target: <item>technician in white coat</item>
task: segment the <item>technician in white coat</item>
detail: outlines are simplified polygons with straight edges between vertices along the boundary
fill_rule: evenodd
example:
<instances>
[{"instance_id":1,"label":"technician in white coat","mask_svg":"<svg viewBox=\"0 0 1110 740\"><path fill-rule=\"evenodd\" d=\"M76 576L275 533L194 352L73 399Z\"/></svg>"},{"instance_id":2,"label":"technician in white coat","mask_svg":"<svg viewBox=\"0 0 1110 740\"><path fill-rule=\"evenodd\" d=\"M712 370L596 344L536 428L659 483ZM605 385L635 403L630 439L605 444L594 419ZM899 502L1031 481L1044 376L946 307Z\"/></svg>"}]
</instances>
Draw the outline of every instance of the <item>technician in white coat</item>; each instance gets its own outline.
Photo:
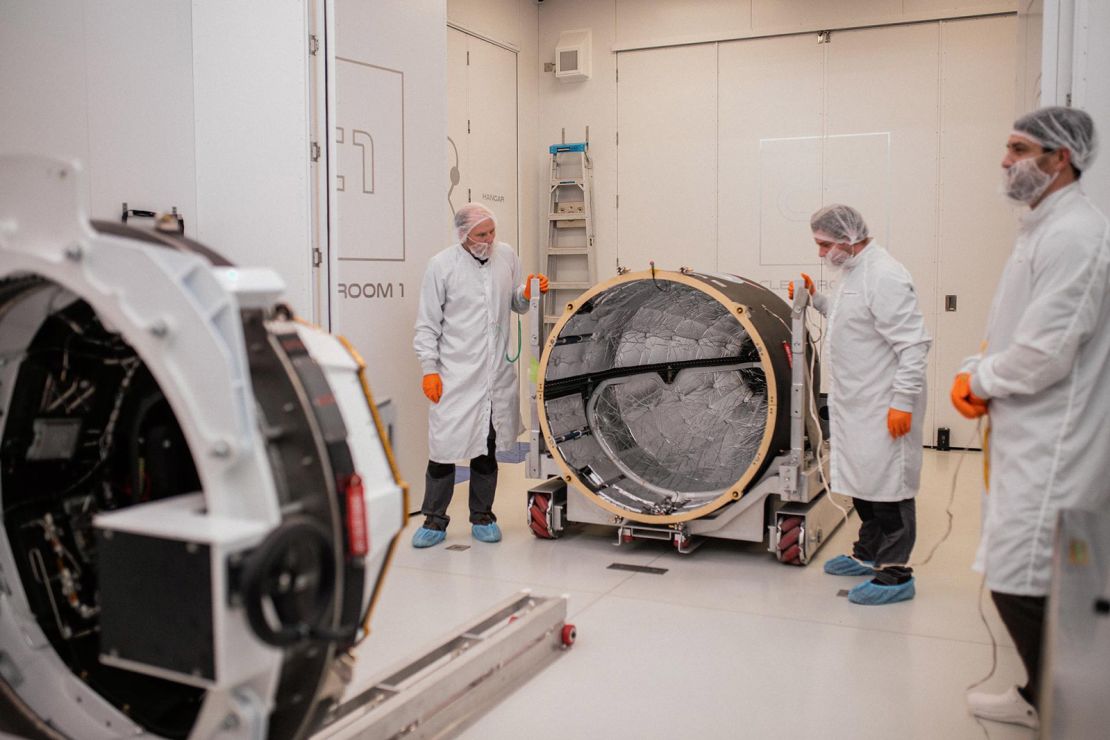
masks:
<instances>
[{"instance_id":1,"label":"technician in white coat","mask_svg":"<svg viewBox=\"0 0 1110 740\"><path fill-rule=\"evenodd\" d=\"M484 542L498 542L502 536L492 509L498 474L496 451L511 449L522 431L516 364L509 351L512 312L525 313L529 306L531 277L539 277L541 292L547 292L547 277L530 275L522 285L520 261L512 247L496 240L496 221L492 211L474 202L459 209L454 218L459 242L436 254L428 265L422 285L413 345L423 370L423 391L432 404L429 410L429 459L422 513L426 520L413 536L414 547L429 547L443 541L450 518L446 513L455 487L455 460L470 460L469 503L473 537Z\"/></svg>"},{"instance_id":2,"label":"technician in white coat","mask_svg":"<svg viewBox=\"0 0 1110 740\"><path fill-rule=\"evenodd\" d=\"M952 388L953 404L971 419L989 411L989 461L982 536L976 563L1027 670L1028 683L997 695L978 693L967 696L973 715L1037 728L1038 682L1046 597L1049 591L1055 523L1060 509L1105 510L1110 503L1110 380L1110 230L1106 217L1089 202L1078 181L1095 156L1096 138L1091 116L1080 110L1050 106L1016 120L1002 161L1008 197L1029 206L1021 221L1014 249L1005 267L992 304L982 351L966 360Z\"/></svg>"},{"instance_id":3,"label":"technician in white coat","mask_svg":"<svg viewBox=\"0 0 1110 740\"><path fill-rule=\"evenodd\" d=\"M851 495L862 524L851 555L839 555L824 564L826 574L873 577L849 590L848 599L855 604L885 604L912 599L916 590L909 559L916 539L915 499L920 481L926 389L927 356L932 341L926 331L911 276L904 267L872 239L861 213L846 205L831 205L814 213L810 226L821 257L831 273L839 273L830 308L827 296L817 292L810 276L803 275L815 307L828 317L825 359L831 381L829 396L831 435L831 487L834 492Z\"/></svg>"}]
</instances>

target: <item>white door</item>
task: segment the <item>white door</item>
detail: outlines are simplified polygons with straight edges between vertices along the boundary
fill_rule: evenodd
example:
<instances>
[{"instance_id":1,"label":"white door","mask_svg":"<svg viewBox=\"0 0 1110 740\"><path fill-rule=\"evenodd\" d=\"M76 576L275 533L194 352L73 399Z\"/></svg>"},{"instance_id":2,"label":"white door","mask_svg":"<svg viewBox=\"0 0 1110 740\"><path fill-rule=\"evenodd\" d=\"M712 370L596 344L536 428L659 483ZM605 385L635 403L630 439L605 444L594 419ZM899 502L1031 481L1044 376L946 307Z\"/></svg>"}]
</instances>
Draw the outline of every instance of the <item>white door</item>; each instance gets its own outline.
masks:
<instances>
[{"instance_id":1,"label":"white door","mask_svg":"<svg viewBox=\"0 0 1110 740\"><path fill-rule=\"evenodd\" d=\"M519 252L518 224L516 54L509 50L452 28L448 28L448 159L449 215L467 202L479 202L491 209L497 217L498 239L510 244ZM454 240L454 230L449 228L449 237Z\"/></svg>"}]
</instances>

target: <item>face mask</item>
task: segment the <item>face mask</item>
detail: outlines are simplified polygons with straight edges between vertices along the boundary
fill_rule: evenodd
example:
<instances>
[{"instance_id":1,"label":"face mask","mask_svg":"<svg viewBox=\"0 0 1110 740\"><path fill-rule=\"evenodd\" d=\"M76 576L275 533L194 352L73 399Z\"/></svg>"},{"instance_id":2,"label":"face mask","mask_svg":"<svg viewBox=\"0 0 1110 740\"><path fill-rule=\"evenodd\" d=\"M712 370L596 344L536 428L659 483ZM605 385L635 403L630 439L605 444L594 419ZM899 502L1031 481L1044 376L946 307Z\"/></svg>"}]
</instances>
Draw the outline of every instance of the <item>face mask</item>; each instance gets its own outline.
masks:
<instances>
[{"instance_id":1,"label":"face mask","mask_svg":"<svg viewBox=\"0 0 1110 740\"><path fill-rule=\"evenodd\" d=\"M1056 178L1056 174L1045 173L1037 164L1037 157L1031 157L1016 162L1004 172L1004 191L1007 197L1016 202L1029 204L1038 200L1044 193Z\"/></svg>"},{"instance_id":2,"label":"face mask","mask_svg":"<svg viewBox=\"0 0 1110 740\"><path fill-rule=\"evenodd\" d=\"M492 243L475 242L470 244L467 248L470 253L477 258L483 260L488 259L492 250Z\"/></svg>"},{"instance_id":3,"label":"face mask","mask_svg":"<svg viewBox=\"0 0 1110 740\"><path fill-rule=\"evenodd\" d=\"M851 253L838 246L835 246L828 250L822 259L825 265L831 269L838 270L845 266L845 265L851 257Z\"/></svg>"}]
</instances>

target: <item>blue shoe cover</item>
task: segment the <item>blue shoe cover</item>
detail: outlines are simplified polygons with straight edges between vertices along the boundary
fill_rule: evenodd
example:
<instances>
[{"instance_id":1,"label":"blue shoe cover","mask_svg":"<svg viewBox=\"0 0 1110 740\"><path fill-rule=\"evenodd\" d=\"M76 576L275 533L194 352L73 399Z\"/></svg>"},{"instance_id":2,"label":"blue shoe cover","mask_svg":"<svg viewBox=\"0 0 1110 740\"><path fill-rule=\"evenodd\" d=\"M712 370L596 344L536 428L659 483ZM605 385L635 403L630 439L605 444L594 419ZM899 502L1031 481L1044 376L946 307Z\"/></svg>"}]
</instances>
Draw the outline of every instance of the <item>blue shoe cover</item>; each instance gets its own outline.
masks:
<instances>
[{"instance_id":1,"label":"blue shoe cover","mask_svg":"<svg viewBox=\"0 0 1110 740\"><path fill-rule=\"evenodd\" d=\"M490 522L486 524L476 524L472 525L472 534L474 538L482 542L493 543L500 541L502 537L501 531L496 522Z\"/></svg>"},{"instance_id":2,"label":"blue shoe cover","mask_svg":"<svg viewBox=\"0 0 1110 740\"><path fill-rule=\"evenodd\" d=\"M856 576L873 575L874 571L869 562L865 561L859 561L849 556L841 554L825 562L823 568L826 574L841 576Z\"/></svg>"},{"instance_id":3,"label":"blue shoe cover","mask_svg":"<svg viewBox=\"0 0 1110 740\"><path fill-rule=\"evenodd\" d=\"M446 535L445 531L420 527L415 532L412 539L412 545L416 548L427 548L438 544L444 541Z\"/></svg>"},{"instance_id":4,"label":"blue shoe cover","mask_svg":"<svg viewBox=\"0 0 1110 740\"><path fill-rule=\"evenodd\" d=\"M868 581L856 586L849 591L848 598L850 602L863 605L883 605L912 599L915 595L915 582L912 578L905 583L892 585L881 585Z\"/></svg>"}]
</instances>

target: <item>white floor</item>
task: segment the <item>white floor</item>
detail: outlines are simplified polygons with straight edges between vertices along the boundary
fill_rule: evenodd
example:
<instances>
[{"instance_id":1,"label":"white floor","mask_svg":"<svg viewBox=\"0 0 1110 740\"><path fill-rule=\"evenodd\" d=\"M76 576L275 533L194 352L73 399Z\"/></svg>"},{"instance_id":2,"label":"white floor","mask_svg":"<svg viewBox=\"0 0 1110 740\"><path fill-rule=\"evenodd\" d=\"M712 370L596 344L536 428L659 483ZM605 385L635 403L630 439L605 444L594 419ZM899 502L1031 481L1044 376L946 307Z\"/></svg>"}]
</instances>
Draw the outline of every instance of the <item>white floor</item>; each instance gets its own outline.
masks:
<instances>
[{"instance_id":1,"label":"white floor","mask_svg":"<svg viewBox=\"0 0 1110 740\"><path fill-rule=\"evenodd\" d=\"M524 465L502 464L496 510L505 538L492 546L471 540L466 508L466 482L457 486L446 544L418 552L408 543L421 518L409 520L373 620L371 637L361 646L352 692L387 667L424 648L441 635L502 599L526 587L541 595L569 594L569 620L578 626L578 642L559 659L514 692L462 735L466 738L842 738L846 739L935 738L1026 739L1035 735L1023 728L973 720L964 709L964 690L990 671L992 646L977 605L981 578L970 569L979 528L980 454L968 452L960 470L953 506L954 528L928 564L917 568L917 598L881 608L855 606L837 593L863 579L823 575L819 562L849 548L859 523L856 515L837 531L808 568L779 565L760 545L711 540L691 555L679 555L663 542L614 546L613 530L597 527L573 529L557 541L537 540L526 527ZM944 534L953 473L962 453L926 451L922 492L918 499L918 543L914 560L922 560ZM999 644L997 672L982 689L1000 691L1024 678L1023 668L988 599L983 610ZM668 569L661 576L606 569L614 561ZM445 549L452 543L471 546L462 552Z\"/></svg>"}]
</instances>

